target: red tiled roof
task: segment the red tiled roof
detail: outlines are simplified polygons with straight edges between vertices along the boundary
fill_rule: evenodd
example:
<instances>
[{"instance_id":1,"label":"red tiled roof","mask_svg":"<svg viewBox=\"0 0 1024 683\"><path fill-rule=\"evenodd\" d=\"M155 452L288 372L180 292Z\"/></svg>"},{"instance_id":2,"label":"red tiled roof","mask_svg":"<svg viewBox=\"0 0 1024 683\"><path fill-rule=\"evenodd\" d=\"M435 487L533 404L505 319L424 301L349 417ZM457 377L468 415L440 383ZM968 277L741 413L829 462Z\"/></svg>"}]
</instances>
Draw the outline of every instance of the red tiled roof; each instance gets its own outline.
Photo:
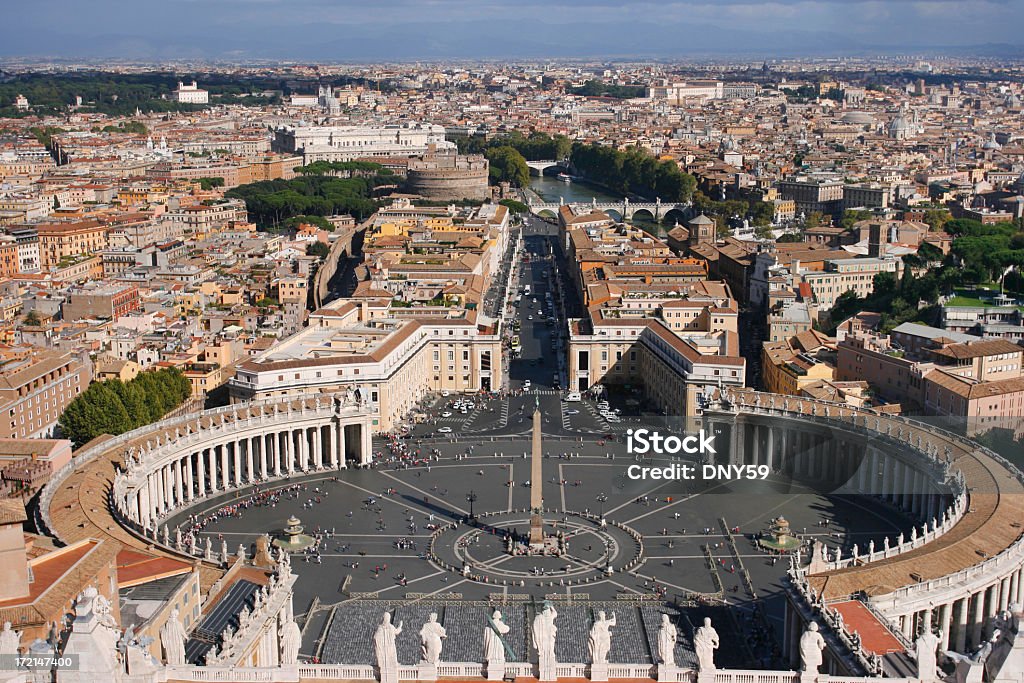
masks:
<instances>
[{"instance_id":1,"label":"red tiled roof","mask_svg":"<svg viewBox=\"0 0 1024 683\"><path fill-rule=\"evenodd\" d=\"M839 612L848 630L859 634L864 649L881 656L891 652L902 652L904 648L892 633L864 604L859 601L850 600L829 605Z\"/></svg>"}]
</instances>

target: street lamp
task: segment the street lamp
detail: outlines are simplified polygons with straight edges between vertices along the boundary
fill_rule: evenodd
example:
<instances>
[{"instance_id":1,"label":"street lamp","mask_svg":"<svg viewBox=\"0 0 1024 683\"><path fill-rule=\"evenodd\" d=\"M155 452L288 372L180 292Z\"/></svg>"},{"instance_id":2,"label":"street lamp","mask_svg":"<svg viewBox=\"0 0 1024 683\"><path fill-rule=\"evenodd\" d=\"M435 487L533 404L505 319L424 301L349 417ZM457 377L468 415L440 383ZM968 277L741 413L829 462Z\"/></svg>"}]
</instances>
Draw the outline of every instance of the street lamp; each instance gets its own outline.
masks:
<instances>
[{"instance_id":1,"label":"street lamp","mask_svg":"<svg viewBox=\"0 0 1024 683\"><path fill-rule=\"evenodd\" d=\"M470 520L474 520L474 511L473 506L476 501L478 497L472 489L467 495L466 498L470 506L470 512L469 516Z\"/></svg>"},{"instance_id":2,"label":"street lamp","mask_svg":"<svg viewBox=\"0 0 1024 683\"><path fill-rule=\"evenodd\" d=\"M603 509L604 504L609 498L602 492L596 497L596 501L600 504L599 517L602 521L604 520Z\"/></svg>"}]
</instances>

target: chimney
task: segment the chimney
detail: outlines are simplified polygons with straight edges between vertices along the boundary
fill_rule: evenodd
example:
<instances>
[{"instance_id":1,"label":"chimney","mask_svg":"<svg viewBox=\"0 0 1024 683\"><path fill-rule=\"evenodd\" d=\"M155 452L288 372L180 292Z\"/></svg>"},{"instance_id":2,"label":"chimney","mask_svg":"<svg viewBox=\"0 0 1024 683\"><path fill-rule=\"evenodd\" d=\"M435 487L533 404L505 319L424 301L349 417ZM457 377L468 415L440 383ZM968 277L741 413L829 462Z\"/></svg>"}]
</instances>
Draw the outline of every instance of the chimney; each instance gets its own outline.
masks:
<instances>
[{"instance_id":1,"label":"chimney","mask_svg":"<svg viewBox=\"0 0 1024 683\"><path fill-rule=\"evenodd\" d=\"M878 258L883 257L886 251L887 235L882 223L872 223L869 225L868 256Z\"/></svg>"}]
</instances>

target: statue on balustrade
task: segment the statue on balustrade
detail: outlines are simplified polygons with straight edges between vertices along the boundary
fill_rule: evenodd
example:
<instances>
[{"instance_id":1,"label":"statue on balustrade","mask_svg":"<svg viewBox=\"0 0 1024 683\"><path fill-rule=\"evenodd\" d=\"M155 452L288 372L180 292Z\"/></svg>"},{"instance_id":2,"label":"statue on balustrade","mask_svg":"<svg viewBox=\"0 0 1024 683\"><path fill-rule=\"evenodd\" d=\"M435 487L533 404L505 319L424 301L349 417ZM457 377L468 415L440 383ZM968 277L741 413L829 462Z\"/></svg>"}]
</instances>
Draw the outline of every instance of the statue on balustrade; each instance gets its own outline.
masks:
<instances>
[{"instance_id":1,"label":"statue on balustrade","mask_svg":"<svg viewBox=\"0 0 1024 683\"><path fill-rule=\"evenodd\" d=\"M495 610L491 616L488 624L484 629L484 657L487 662L496 664L505 662L505 646L501 637L510 632L510 627L503 622L501 611Z\"/></svg>"},{"instance_id":2,"label":"statue on balustrade","mask_svg":"<svg viewBox=\"0 0 1024 683\"><path fill-rule=\"evenodd\" d=\"M296 664L298 660L298 656L301 645L301 632L297 624L292 617L282 626L280 638L281 640L281 661L282 665L288 666Z\"/></svg>"},{"instance_id":3,"label":"statue on balustrade","mask_svg":"<svg viewBox=\"0 0 1024 683\"><path fill-rule=\"evenodd\" d=\"M555 654L555 644L557 629L554 622L558 614L550 602L545 602L543 609L534 618L532 629L533 643L538 653L538 660L542 671L553 670L556 663Z\"/></svg>"},{"instance_id":4,"label":"statue on balustrade","mask_svg":"<svg viewBox=\"0 0 1024 683\"><path fill-rule=\"evenodd\" d=\"M21 635L12 629L12 625L9 621L3 623L3 629L0 633L0 655L15 655L19 654Z\"/></svg>"},{"instance_id":5,"label":"statue on balustrade","mask_svg":"<svg viewBox=\"0 0 1024 683\"><path fill-rule=\"evenodd\" d=\"M937 650L941 639L932 632L929 624L927 629L923 630L915 642L915 655L918 671L918 679L925 682L937 680Z\"/></svg>"},{"instance_id":6,"label":"statue on balustrade","mask_svg":"<svg viewBox=\"0 0 1024 683\"><path fill-rule=\"evenodd\" d=\"M398 662L396 644L396 638L402 631L403 623L399 622L397 626L391 623L391 613L385 612L381 623L377 628L373 636L374 649L378 666L381 671L397 671Z\"/></svg>"},{"instance_id":7,"label":"statue on balustrade","mask_svg":"<svg viewBox=\"0 0 1024 683\"><path fill-rule=\"evenodd\" d=\"M181 622L179 609L175 606L160 631L160 640L164 650L165 660L168 665L176 666L185 665L185 643L187 639L187 634Z\"/></svg>"},{"instance_id":8,"label":"statue on balustrade","mask_svg":"<svg viewBox=\"0 0 1024 683\"><path fill-rule=\"evenodd\" d=\"M698 672L713 671L716 669L714 661L714 651L720 646L719 635L712 625L710 617L705 617L703 621L703 625L696 630L693 641L696 655Z\"/></svg>"},{"instance_id":9,"label":"statue on balustrade","mask_svg":"<svg viewBox=\"0 0 1024 683\"><path fill-rule=\"evenodd\" d=\"M658 634L658 653L661 663L669 667L675 666L675 662L674 653L678 637L676 627L672 623L669 614L662 614L661 625Z\"/></svg>"},{"instance_id":10,"label":"statue on balustrade","mask_svg":"<svg viewBox=\"0 0 1024 683\"><path fill-rule=\"evenodd\" d=\"M440 662L440 658L442 647L442 641L446 636L446 629L437 622L437 613L431 613L420 631L421 643L421 649L423 661L436 666Z\"/></svg>"},{"instance_id":11,"label":"statue on balustrade","mask_svg":"<svg viewBox=\"0 0 1024 683\"><path fill-rule=\"evenodd\" d=\"M609 620L603 610L598 612L598 616L589 633L588 646L590 653L592 663L599 664L607 663L607 656L610 649L611 639L610 628L616 626L616 618L614 612Z\"/></svg>"},{"instance_id":12,"label":"statue on balustrade","mask_svg":"<svg viewBox=\"0 0 1024 683\"><path fill-rule=\"evenodd\" d=\"M799 647L801 662L801 671L807 673L818 673L823 660L822 652L825 647L825 642L819 631L818 623L811 622L808 626L806 631L802 635L799 642Z\"/></svg>"}]
</instances>

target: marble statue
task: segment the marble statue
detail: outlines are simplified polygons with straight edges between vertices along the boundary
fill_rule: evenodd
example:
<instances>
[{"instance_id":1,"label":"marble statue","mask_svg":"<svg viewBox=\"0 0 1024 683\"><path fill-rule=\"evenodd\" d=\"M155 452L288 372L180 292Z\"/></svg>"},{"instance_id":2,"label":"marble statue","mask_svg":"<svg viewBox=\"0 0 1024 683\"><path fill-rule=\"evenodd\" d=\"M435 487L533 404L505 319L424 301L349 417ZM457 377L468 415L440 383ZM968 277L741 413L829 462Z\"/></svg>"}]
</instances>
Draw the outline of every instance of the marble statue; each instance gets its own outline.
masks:
<instances>
[{"instance_id":1,"label":"marble statue","mask_svg":"<svg viewBox=\"0 0 1024 683\"><path fill-rule=\"evenodd\" d=\"M711 618L705 617L703 621L703 625L697 629L694 635L693 642L696 655L698 672L713 671L717 668L714 663L714 651L718 648L720 643L718 633L711 624Z\"/></svg>"},{"instance_id":2,"label":"marble statue","mask_svg":"<svg viewBox=\"0 0 1024 683\"><path fill-rule=\"evenodd\" d=\"M437 613L431 613L420 631L422 657L425 662L436 666L440 662L440 658L442 647L442 641L446 636L446 629L437 622Z\"/></svg>"},{"instance_id":3,"label":"marble statue","mask_svg":"<svg viewBox=\"0 0 1024 683\"><path fill-rule=\"evenodd\" d=\"M402 631L403 621L396 626L391 623L391 614L385 611L381 623L377 628L373 637L375 654L378 666L382 674L386 671L397 671L398 662L396 644L396 638Z\"/></svg>"},{"instance_id":4,"label":"marble statue","mask_svg":"<svg viewBox=\"0 0 1024 683\"><path fill-rule=\"evenodd\" d=\"M611 637L610 628L616 625L616 618L613 612L610 619L606 618L605 611L601 610L591 628L588 640L588 646L592 663L602 664L607 662L607 656L610 649L611 641Z\"/></svg>"},{"instance_id":5,"label":"marble statue","mask_svg":"<svg viewBox=\"0 0 1024 683\"><path fill-rule=\"evenodd\" d=\"M922 681L932 681L937 679L937 651L940 641L939 637L933 634L930 627L922 632L915 641L915 656L918 672L917 678Z\"/></svg>"},{"instance_id":6,"label":"marble statue","mask_svg":"<svg viewBox=\"0 0 1024 683\"><path fill-rule=\"evenodd\" d=\"M662 614L661 625L658 634L658 654L662 664L671 667L675 666L674 652L677 641L677 631L668 614Z\"/></svg>"},{"instance_id":7,"label":"marble statue","mask_svg":"<svg viewBox=\"0 0 1024 683\"><path fill-rule=\"evenodd\" d=\"M555 655L555 644L557 629L553 621L557 618L557 613L552 604L546 601L542 611L535 616L532 627L533 645L537 649L541 672L549 671L553 673L556 662ZM550 680L550 676L546 676L542 673L541 680Z\"/></svg>"},{"instance_id":8,"label":"marble statue","mask_svg":"<svg viewBox=\"0 0 1024 683\"><path fill-rule=\"evenodd\" d=\"M819 631L817 623L811 621L806 630L802 635L799 642L799 647L801 663L801 671L809 673L818 673L823 660L822 651L825 647L825 642Z\"/></svg>"},{"instance_id":9,"label":"marble statue","mask_svg":"<svg viewBox=\"0 0 1024 683\"><path fill-rule=\"evenodd\" d=\"M490 617L490 623L484 628L484 657L487 662L501 663L505 661L505 648L501 638L510 631L510 627L503 622L501 612L496 609Z\"/></svg>"},{"instance_id":10,"label":"marble statue","mask_svg":"<svg viewBox=\"0 0 1024 683\"><path fill-rule=\"evenodd\" d=\"M3 629L0 633L0 655L15 655L19 653L21 635L12 629L12 625L9 621L3 623Z\"/></svg>"},{"instance_id":11,"label":"marble statue","mask_svg":"<svg viewBox=\"0 0 1024 683\"><path fill-rule=\"evenodd\" d=\"M301 632L297 624L293 618L289 618L282 628L280 636L281 642L281 664L288 666L297 664L299 651L301 645Z\"/></svg>"},{"instance_id":12,"label":"marble statue","mask_svg":"<svg viewBox=\"0 0 1024 683\"><path fill-rule=\"evenodd\" d=\"M185 665L185 643L187 639L187 635L180 619L179 609L174 607L167 620L161 628L159 633L165 656L165 660L168 665L176 666Z\"/></svg>"}]
</instances>

